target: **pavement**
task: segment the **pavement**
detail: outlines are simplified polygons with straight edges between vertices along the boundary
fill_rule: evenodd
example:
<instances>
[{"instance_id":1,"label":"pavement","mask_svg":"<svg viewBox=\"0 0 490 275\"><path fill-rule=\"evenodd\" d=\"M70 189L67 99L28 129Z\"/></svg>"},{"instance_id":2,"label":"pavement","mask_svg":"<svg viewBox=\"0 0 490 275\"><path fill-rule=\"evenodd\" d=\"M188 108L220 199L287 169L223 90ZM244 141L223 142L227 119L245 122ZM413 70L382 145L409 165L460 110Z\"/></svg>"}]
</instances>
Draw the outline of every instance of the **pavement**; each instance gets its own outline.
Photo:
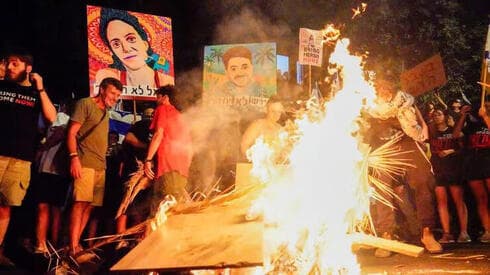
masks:
<instances>
[{"instance_id":1,"label":"pavement","mask_svg":"<svg viewBox=\"0 0 490 275\"><path fill-rule=\"evenodd\" d=\"M476 242L465 244L445 244L443 253L437 254L424 253L419 257L412 257L399 254L394 254L390 257L386 258L376 258L374 255L374 249L362 249L356 254L361 267L361 272L363 275L388 274L490 274L490 244L484 244ZM46 272L47 264L46 259L42 259L35 255L24 254L22 258L13 258L16 264L16 267L4 267L0 266L0 275L6 274L21 275L42 274ZM109 268L119 260L122 256L121 251L117 252L111 247L99 252L103 259L99 262L81 265L79 270L80 274L109 274ZM242 272L233 272L232 270L231 274L245 274ZM167 274L190 274L188 273L164 273Z\"/></svg>"},{"instance_id":2,"label":"pavement","mask_svg":"<svg viewBox=\"0 0 490 275\"><path fill-rule=\"evenodd\" d=\"M416 258L399 254L395 254L387 258L378 258L374 257L374 250L362 250L357 253L359 262L361 266L362 274L490 274L490 244L485 244L474 242L467 244L445 244L443 253L437 254L433 254L425 253Z\"/></svg>"}]
</instances>

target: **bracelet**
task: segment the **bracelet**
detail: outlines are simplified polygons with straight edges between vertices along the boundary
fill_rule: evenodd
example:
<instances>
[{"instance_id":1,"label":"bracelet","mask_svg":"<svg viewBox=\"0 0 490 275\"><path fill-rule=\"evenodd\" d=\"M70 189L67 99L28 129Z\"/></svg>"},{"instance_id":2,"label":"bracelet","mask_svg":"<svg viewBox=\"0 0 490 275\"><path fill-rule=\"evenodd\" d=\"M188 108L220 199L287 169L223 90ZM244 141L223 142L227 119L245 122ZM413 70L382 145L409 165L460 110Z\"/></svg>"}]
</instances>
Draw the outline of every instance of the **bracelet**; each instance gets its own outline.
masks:
<instances>
[{"instance_id":1,"label":"bracelet","mask_svg":"<svg viewBox=\"0 0 490 275\"><path fill-rule=\"evenodd\" d=\"M44 92L45 92L47 91L43 88L38 90L39 93Z\"/></svg>"},{"instance_id":2,"label":"bracelet","mask_svg":"<svg viewBox=\"0 0 490 275\"><path fill-rule=\"evenodd\" d=\"M70 153L69 156L71 158L79 156L78 155L78 153L76 152L72 152L74 153Z\"/></svg>"},{"instance_id":3,"label":"bracelet","mask_svg":"<svg viewBox=\"0 0 490 275\"><path fill-rule=\"evenodd\" d=\"M153 160L151 159L145 159L144 163L151 162Z\"/></svg>"}]
</instances>

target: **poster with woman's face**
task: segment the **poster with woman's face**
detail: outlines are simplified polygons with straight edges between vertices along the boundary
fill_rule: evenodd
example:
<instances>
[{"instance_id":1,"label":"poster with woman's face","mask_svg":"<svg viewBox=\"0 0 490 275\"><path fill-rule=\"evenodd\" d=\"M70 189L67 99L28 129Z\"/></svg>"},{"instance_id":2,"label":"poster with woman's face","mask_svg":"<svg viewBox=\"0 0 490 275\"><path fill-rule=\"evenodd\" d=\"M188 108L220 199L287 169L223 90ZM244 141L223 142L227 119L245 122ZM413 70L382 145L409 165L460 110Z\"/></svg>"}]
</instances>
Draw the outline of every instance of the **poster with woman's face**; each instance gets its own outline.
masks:
<instances>
[{"instance_id":1,"label":"poster with woman's face","mask_svg":"<svg viewBox=\"0 0 490 275\"><path fill-rule=\"evenodd\" d=\"M95 96L99 90L98 85L104 78L111 77L120 80L124 87L122 97L124 99L151 100L155 98L154 91L159 87L174 83L174 71L172 31L170 18L166 17L94 6L87 6L87 20L89 67L90 95Z\"/></svg>"},{"instance_id":2,"label":"poster with woman's face","mask_svg":"<svg viewBox=\"0 0 490 275\"><path fill-rule=\"evenodd\" d=\"M277 70L276 59L276 43L253 43L251 44L239 44L206 46L204 50L203 95L204 104L209 105L214 105L229 106L241 111L258 110L262 110L270 96L276 93L276 74Z\"/></svg>"}]
</instances>

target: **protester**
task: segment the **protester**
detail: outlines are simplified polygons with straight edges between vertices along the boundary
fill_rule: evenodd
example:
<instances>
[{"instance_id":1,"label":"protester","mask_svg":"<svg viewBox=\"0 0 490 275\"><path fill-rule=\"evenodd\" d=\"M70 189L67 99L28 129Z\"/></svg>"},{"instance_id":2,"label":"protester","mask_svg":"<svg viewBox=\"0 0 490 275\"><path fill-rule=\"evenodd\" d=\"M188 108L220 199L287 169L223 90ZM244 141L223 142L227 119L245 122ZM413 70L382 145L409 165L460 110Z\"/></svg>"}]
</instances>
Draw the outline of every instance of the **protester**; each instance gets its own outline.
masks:
<instances>
[{"instance_id":1,"label":"protester","mask_svg":"<svg viewBox=\"0 0 490 275\"><path fill-rule=\"evenodd\" d=\"M129 180L132 174L140 169L140 165L144 163L149 143L151 139L150 132L150 126L154 111L154 108L148 108L144 110L142 119L131 126L123 142L123 156L121 172L122 171L120 188L124 189L123 183ZM127 213L123 213L117 220L116 232L119 233L126 231L129 217L132 224L136 224L145 220L149 214L149 205L148 201L152 198L149 188L139 192L131 204L128 206ZM117 248L120 248L128 244L122 241ZM124 190L122 190L120 195L124 197Z\"/></svg>"},{"instance_id":2,"label":"protester","mask_svg":"<svg viewBox=\"0 0 490 275\"><path fill-rule=\"evenodd\" d=\"M72 114L68 130L67 139L67 146L70 158L70 171L71 175L74 179L73 202L70 218L70 253L76 257L83 249L80 244L80 237L90 217L91 210L95 206L101 206L103 202L105 181L106 153L108 146L109 119L108 110L116 104L121 94L122 89L122 85L119 80L112 78L106 78L100 84L98 96L91 98L84 98L78 101Z\"/></svg>"},{"instance_id":3,"label":"protester","mask_svg":"<svg viewBox=\"0 0 490 275\"><path fill-rule=\"evenodd\" d=\"M483 234L479 238L481 242L490 243L490 221L488 207L488 194L490 187L490 132L487 124L490 107L490 103L487 101L484 106L479 112L480 117L471 114L471 106L466 105L461 108L461 116L454 129L453 136L462 137L464 132L465 142L465 159L464 166L466 167L465 178L468 182L472 192L476 200L478 212L482 226L484 230Z\"/></svg>"},{"instance_id":4,"label":"protester","mask_svg":"<svg viewBox=\"0 0 490 275\"><path fill-rule=\"evenodd\" d=\"M279 133L282 127L278 122L281 118L281 116L284 112L284 108L280 100L275 97L271 97L268 101L266 107L267 112L265 118L258 119L252 122L246 130L243 135L241 140L240 149L242 154L246 157L247 150L256 142L257 138L262 137L265 143L272 147L278 143ZM278 146L275 146L275 149L278 149Z\"/></svg>"},{"instance_id":5,"label":"protester","mask_svg":"<svg viewBox=\"0 0 490 275\"><path fill-rule=\"evenodd\" d=\"M59 243L59 235L61 224L61 212L67 201L67 195L70 184L68 157L66 149L66 134L69 117L66 104L63 104L58 112L56 121L48 128L45 141L39 149L39 159L37 165L37 175L32 183L34 198L37 204L36 246L34 252L37 253L48 253L47 238L48 228L50 233L50 239L53 246L57 247Z\"/></svg>"},{"instance_id":6,"label":"protester","mask_svg":"<svg viewBox=\"0 0 490 275\"><path fill-rule=\"evenodd\" d=\"M436 109L433 114L434 128L430 134L431 161L436 179L436 184L435 191L438 207L440 221L443 229L443 235L439 242L442 243L451 243L455 241L450 229L450 217L448 207L448 194L447 190L449 190L456 207L460 231L457 241L460 243L472 242L467 232L468 217L466 205L464 201L464 193L462 185L462 157L461 150L463 145L461 140L453 137L453 128L447 125L447 117L444 110L440 109Z\"/></svg>"},{"instance_id":7,"label":"protester","mask_svg":"<svg viewBox=\"0 0 490 275\"><path fill-rule=\"evenodd\" d=\"M145 174L151 179L155 178L153 186L153 194L151 210L154 215L161 200L163 200L165 195L171 195L178 201L182 202L188 200L188 195L186 190L187 180L189 173L189 169L193 155L191 137L188 125L184 122L181 113L175 108L175 90L173 86L167 85L156 90L157 100L157 107L150 128L153 132L153 136L149 145L147 155L144 164ZM156 153L156 171L154 172L151 165Z\"/></svg>"},{"instance_id":8,"label":"protester","mask_svg":"<svg viewBox=\"0 0 490 275\"><path fill-rule=\"evenodd\" d=\"M50 124L55 121L57 112L45 89L42 77L37 73L33 72L33 58L29 54L21 53L12 53L6 56L6 71L5 80L0 80L0 117L2 117L0 128L4 130L0 138L0 248L0 265L14 265L3 253L4 238L10 221L11 207L21 205L29 185L31 171L31 163L34 159L37 133L37 126L39 111Z\"/></svg>"},{"instance_id":9,"label":"protester","mask_svg":"<svg viewBox=\"0 0 490 275\"><path fill-rule=\"evenodd\" d=\"M401 91L396 91L395 83L392 76L385 77L379 76L375 84L377 94L376 105L369 112L373 118L388 122L390 126L382 128L388 140L396 134L403 133L403 137L398 144L403 151L410 152L407 156L415 166L407 168L405 173L403 179L414 192L416 213L418 221L422 227L421 240L427 250L431 253L437 253L442 251L442 246L435 240L432 230L435 226L435 204L433 191L434 185L434 179L429 161L426 157L422 148L418 143L427 140L428 136L428 128L420 112L415 106L413 97ZM390 208L381 217L395 214Z\"/></svg>"}]
</instances>

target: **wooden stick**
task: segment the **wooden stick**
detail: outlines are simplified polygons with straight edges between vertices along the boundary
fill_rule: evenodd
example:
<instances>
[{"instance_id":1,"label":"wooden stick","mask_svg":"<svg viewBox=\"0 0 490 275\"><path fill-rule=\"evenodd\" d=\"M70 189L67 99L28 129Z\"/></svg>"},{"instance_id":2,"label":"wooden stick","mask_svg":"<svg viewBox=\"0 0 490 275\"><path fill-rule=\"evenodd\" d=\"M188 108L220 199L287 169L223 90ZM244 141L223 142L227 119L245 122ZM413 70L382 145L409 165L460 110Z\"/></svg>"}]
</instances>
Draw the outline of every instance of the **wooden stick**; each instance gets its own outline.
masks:
<instances>
[{"instance_id":1,"label":"wooden stick","mask_svg":"<svg viewBox=\"0 0 490 275\"><path fill-rule=\"evenodd\" d=\"M371 246L391 251L399 253L405 255L415 257L419 257L424 251L425 248L409 244L402 243L397 241L385 239L361 233L353 233L349 235L353 240L354 243L359 244Z\"/></svg>"},{"instance_id":2,"label":"wooden stick","mask_svg":"<svg viewBox=\"0 0 490 275\"><path fill-rule=\"evenodd\" d=\"M476 82L479 84L485 87L486 87L490 88L490 84L485 83L481 82Z\"/></svg>"}]
</instances>

